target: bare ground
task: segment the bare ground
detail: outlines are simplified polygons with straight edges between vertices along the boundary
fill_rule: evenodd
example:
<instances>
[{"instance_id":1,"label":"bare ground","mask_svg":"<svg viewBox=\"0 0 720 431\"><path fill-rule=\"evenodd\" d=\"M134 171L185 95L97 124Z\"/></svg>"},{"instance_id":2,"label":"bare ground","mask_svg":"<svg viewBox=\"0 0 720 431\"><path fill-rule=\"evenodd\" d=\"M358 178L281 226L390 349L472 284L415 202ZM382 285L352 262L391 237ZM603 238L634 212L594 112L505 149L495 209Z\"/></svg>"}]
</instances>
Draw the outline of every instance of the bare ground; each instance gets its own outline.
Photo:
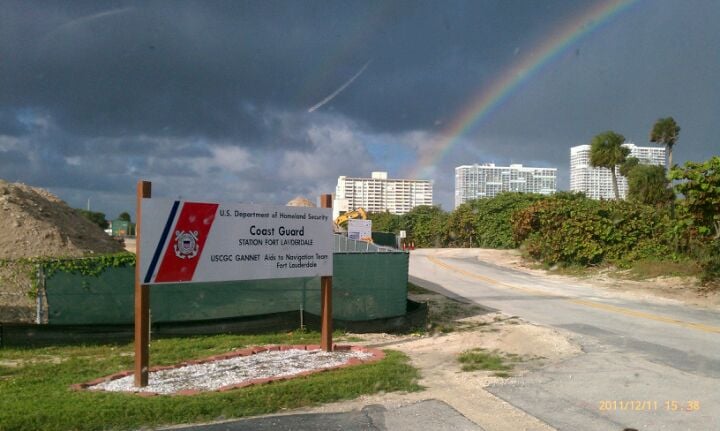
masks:
<instances>
[{"instance_id":1,"label":"bare ground","mask_svg":"<svg viewBox=\"0 0 720 431\"><path fill-rule=\"evenodd\" d=\"M373 334L348 335L364 340L353 343L402 351L408 355L413 366L419 369L422 377L419 383L425 390L413 393L392 393L363 396L354 400L329 404L303 411L312 412L337 412L361 409L367 405L379 404L389 408L396 408L427 399L438 399L447 403L471 420L487 430L511 431L522 430L553 430L548 425L529 415L484 390L486 386L507 384L523 377L530 371L582 353L581 349L561 333L552 329L531 324L516 317L490 311L476 305L459 302L431 292L410 294L411 299L428 301L432 324L427 333L407 335ZM458 360L459 353L475 348L479 348L517 358L509 378L495 377L492 371L462 372Z\"/></svg>"}]
</instances>

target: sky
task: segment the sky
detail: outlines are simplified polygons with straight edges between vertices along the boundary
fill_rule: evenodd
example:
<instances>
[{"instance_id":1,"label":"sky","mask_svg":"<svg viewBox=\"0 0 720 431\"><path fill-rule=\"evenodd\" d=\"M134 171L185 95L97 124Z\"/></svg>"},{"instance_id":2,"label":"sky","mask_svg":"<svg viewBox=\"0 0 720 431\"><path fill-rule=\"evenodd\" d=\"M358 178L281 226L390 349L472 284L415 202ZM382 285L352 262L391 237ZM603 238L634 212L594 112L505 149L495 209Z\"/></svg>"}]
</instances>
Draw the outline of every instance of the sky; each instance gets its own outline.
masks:
<instances>
[{"instance_id":1,"label":"sky","mask_svg":"<svg viewBox=\"0 0 720 431\"><path fill-rule=\"evenodd\" d=\"M0 179L49 189L72 206L105 212L109 219L134 208L137 180L153 181L153 197L207 201L283 204L299 195L315 200L322 193L333 193L339 175L369 177L372 171L387 171L390 178L417 178L434 180L434 201L448 211L454 206L454 167L472 163L518 164L558 168L558 189L569 189L569 148L588 143L598 133L612 129L638 145L647 145L651 125L660 117L673 116L682 129L673 154L674 162L699 161L720 154L718 136L720 105L720 2L713 0L643 0L609 1L560 0L330 1L64 1L0 0Z\"/></svg>"}]
</instances>

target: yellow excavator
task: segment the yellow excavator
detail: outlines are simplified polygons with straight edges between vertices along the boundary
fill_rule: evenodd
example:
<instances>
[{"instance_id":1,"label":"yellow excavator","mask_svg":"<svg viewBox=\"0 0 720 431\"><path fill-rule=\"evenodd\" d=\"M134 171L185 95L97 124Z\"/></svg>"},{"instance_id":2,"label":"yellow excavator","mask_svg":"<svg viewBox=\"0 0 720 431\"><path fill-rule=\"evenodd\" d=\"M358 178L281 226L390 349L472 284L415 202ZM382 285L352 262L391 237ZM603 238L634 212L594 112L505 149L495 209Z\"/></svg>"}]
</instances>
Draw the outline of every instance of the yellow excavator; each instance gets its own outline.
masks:
<instances>
[{"instance_id":1,"label":"yellow excavator","mask_svg":"<svg viewBox=\"0 0 720 431\"><path fill-rule=\"evenodd\" d=\"M367 214L363 208L359 208L352 211L346 212L342 214L335 219L335 224L339 229L351 219L358 219L367 220Z\"/></svg>"},{"instance_id":2,"label":"yellow excavator","mask_svg":"<svg viewBox=\"0 0 720 431\"><path fill-rule=\"evenodd\" d=\"M346 212L337 217L334 222L335 224L335 232L345 232L345 226L350 219L357 219L366 220L368 219L366 211L362 208L358 208L355 210ZM360 239L371 243L373 242L371 237L365 237Z\"/></svg>"}]
</instances>

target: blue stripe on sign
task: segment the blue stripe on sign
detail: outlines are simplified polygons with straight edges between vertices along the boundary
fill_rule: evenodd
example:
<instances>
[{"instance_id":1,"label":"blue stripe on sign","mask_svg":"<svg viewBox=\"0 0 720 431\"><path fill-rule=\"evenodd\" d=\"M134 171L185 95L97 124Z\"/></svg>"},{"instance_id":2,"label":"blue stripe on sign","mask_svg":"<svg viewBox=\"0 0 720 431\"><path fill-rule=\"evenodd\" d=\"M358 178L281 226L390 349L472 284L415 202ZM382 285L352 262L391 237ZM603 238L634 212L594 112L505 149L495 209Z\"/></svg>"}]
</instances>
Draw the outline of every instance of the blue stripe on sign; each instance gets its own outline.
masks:
<instances>
[{"instance_id":1,"label":"blue stripe on sign","mask_svg":"<svg viewBox=\"0 0 720 431\"><path fill-rule=\"evenodd\" d=\"M175 201L173 205L167 220L157 247L156 248L151 262L145 277L144 282L146 284L150 282L163 249L168 235L179 206L179 201Z\"/></svg>"}]
</instances>

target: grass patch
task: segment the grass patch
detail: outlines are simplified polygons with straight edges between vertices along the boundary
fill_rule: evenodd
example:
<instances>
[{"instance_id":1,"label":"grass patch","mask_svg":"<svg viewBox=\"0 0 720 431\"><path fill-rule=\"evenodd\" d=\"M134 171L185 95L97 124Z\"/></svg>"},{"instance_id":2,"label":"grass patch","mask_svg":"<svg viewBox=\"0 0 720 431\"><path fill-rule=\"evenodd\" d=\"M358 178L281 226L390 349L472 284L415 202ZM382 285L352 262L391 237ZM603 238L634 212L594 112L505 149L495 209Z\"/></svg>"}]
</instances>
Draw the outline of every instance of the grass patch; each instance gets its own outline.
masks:
<instances>
[{"instance_id":1,"label":"grass patch","mask_svg":"<svg viewBox=\"0 0 720 431\"><path fill-rule=\"evenodd\" d=\"M588 278L604 272L613 277L619 279L625 279L638 281L650 279L658 277L691 277L696 276L702 272L702 270L697 262L687 259L682 260L660 259L644 259L633 262L619 264L617 266L607 263L597 266L563 265L558 265L544 268L555 274L569 276L579 278ZM627 268L629 265L629 269L618 269L618 267Z\"/></svg>"},{"instance_id":2,"label":"grass patch","mask_svg":"<svg viewBox=\"0 0 720 431\"><path fill-rule=\"evenodd\" d=\"M488 310L474 304L469 304L457 301L440 295L437 295L428 301L428 320L427 331L435 333L448 333L474 329L478 327L487 325L487 323L460 321L461 319L482 314Z\"/></svg>"},{"instance_id":3,"label":"grass patch","mask_svg":"<svg viewBox=\"0 0 720 431\"><path fill-rule=\"evenodd\" d=\"M460 322L461 319L486 313L488 310L476 304L462 302L457 300L423 288L412 283L408 283L408 294L422 295L422 298L411 298L417 300L422 300L428 304L428 309L427 326L422 331L426 331L432 333L448 333L473 329L488 323L468 322Z\"/></svg>"},{"instance_id":4,"label":"grass patch","mask_svg":"<svg viewBox=\"0 0 720 431\"><path fill-rule=\"evenodd\" d=\"M494 375L501 377L505 377L509 376L509 371L513 370L513 364L506 362L508 359L499 354L493 352L489 352L481 348L475 348L464 352L459 355L458 360L461 364L462 371L471 371L484 370L495 371Z\"/></svg>"},{"instance_id":5,"label":"grass patch","mask_svg":"<svg viewBox=\"0 0 720 431\"><path fill-rule=\"evenodd\" d=\"M481 314L487 310L482 307L474 304L469 304L457 301L453 299L440 296L437 301L429 300L429 309L428 320L433 323L438 324L451 324L460 319Z\"/></svg>"},{"instance_id":6,"label":"grass patch","mask_svg":"<svg viewBox=\"0 0 720 431\"><path fill-rule=\"evenodd\" d=\"M417 382L419 375L402 353L386 350L386 358L376 363L352 367L295 379L221 393L210 392L190 397L159 396L144 398L129 394L116 393L74 392L69 390L69 386L133 367L133 345L119 346L82 346L0 350L0 364L0 374L0 429L4 431L17 430L66 430L125 429L196 422L263 414L352 398L381 391L415 391L421 389ZM253 336L233 336L229 335L157 340L151 344L151 365L167 365L254 345L271 344L319 344L319 332L295 332L285 334L269 334Z\"/></svg>"},{"instance_id":7,"label":"grass patch","mask_svg":"<svg viewBox=\"0 0 720 431\"><path fill-rule=\"evenodd\" d=\"M589 266L589 267L578 265L555 265L551 267L546 265L545 269L554 274L567 276L579 278L585 278L589 277L598 272L598 266Z\"/></svg>"},{"instance_id":8,"label":"grass patch","mask_svg":"<svg viewBox=\"0 0 720 431\"><path fill-rule=\"evenodd\" d=\"M641 280L654 278L664 276L668 277L673 276L685 277L696 276L702 272L701 268L696 262L688 260L682 261L645 259L633 263L629 271L623 273L631 279Z\"/></svg>"},{"instance_id":9,"label":"grass patch","mask_svg":"<svg viewBox=\"0 0 720 431\"><path fill-rule=\"evenodd\" d=\"M334 342L341 343L339 342L348 343L354 343L361 342L365 341L365 339L359 336L353 335L342 335L344 336L337 337L333 337L334 341Z\"/></svg>"},{"instance_id":10,"label":"grass patch","mask_svg":"<svg viewBox=\"0 0 720 431\"><path fill-rule=\"evenodd\" d=\"M426 294L434 294L436 293L429 290L409 282L407 284L407 289L408 293L413 294L423 295Z\"/></svg>"}]
</instances>

